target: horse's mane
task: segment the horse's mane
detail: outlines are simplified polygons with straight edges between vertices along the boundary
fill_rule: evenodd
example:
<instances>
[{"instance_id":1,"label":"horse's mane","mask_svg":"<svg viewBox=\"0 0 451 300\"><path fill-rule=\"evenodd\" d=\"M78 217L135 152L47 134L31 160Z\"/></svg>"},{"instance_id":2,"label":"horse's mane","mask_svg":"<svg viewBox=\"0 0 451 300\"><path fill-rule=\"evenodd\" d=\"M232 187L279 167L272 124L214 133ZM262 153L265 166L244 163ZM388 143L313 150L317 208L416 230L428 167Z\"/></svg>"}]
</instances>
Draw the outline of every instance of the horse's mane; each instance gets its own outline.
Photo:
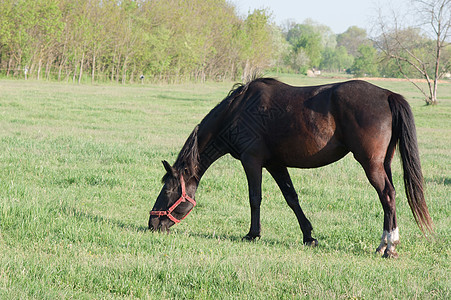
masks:
<instances>
[{"instance_id":1,"label":"horse's mane","mask_svg":"<svg viewBox=\"0 0 451 300\"><path fill-rule=\"evenodd\" d=\"M225 98L210 111L198 125L194 128L181 150L173 166L175 170L180 173L184 173L187 177L194 177L198 180L199 172L199 153L198 132L204 128L210 128L211 122L217 122L218 118L222 118L228 111L232 103L238 98L246 93L250 85L255 82L264 82L268 84L272 82L277 82L277 80L270 78L253 78L248 83L236 83ZM162 181L164 182L169 175L167 174L163 176Z\"/></svg>"}]
</instances>

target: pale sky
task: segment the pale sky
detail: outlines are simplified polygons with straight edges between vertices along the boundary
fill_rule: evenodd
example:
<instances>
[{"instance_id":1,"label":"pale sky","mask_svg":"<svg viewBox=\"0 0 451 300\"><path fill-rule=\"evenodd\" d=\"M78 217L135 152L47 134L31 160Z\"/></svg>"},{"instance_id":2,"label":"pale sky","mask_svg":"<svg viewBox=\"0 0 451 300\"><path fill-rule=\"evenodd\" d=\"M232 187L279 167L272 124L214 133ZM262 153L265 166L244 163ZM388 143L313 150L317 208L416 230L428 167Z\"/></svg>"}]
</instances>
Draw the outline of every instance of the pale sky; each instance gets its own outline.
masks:
<instances>
[{"instance_id":1,"label":"pale sky","mask_svg":"<svg viewBox=\"0 0 451 300\"><path fill-rule=\"evenodd\" d=\"M238 13L244 16L255 9L268 8L273 14L273 19L277 25L281 25L286 19L291 19L298 23L302 23L304 20L309 18L321 24L329 26L335 34L343 33L351 26L357 26L369 30L371 29L372 23L377 17L379 8L385 10L405 8L410 0L228 0L237 7Z\"/></svg>"}]
</instances>

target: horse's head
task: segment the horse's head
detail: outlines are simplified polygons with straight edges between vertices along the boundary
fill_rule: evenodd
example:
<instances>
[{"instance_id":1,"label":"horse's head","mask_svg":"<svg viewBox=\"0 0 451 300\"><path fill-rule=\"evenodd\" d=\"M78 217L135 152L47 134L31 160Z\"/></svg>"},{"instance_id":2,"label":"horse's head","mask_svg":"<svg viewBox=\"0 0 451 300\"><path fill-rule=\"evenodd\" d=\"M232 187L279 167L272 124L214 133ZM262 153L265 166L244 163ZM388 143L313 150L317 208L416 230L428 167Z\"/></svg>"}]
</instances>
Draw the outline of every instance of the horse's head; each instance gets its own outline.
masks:
<instances>
[{"instance_id":1,"label":"horse's head","mask_svg":"<svg viewBox=\"0 0 451 300\"><path fill-rule=\"evenodd\" d=\"M163 178L164 185L158 197L150 214L148 228L154 231L157 230L165 232L169 232L169 228L174 224L178 223L186 217L196 204L195 200L186 193L185 179L182 174L175 169L167 162L162 161L167 173Z\"/></svg>"}]
</instances>

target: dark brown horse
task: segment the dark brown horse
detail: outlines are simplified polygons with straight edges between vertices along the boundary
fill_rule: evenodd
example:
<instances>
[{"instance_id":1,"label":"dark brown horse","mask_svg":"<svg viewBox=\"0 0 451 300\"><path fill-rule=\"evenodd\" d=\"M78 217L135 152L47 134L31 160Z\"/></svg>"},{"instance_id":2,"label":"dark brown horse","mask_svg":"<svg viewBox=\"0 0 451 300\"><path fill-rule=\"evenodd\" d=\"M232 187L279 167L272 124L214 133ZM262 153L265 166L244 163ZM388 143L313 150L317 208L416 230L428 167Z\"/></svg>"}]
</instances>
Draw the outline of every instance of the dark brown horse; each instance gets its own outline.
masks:
<instances>
[{"instance_id":1,"label":"dark brown horse","mask_svg":"<svg viewBox=\"0 0 451 300\"><path fill-rule=\"evenodd\" d=\"M305 168L316 168L335 162L351 152L364 169L369 180L377 192L384 211L383 235L377 251L387 257L397 257L395 246L400 243L395 208L395 191L392 180L391 163L397 143L401 155L406 193L414 218L422 231L432 231L432 224L423 194L423 179L420 163L413 116L407 101L400 95L363 81L354 81L311 87L294 87L269 78L258 78L244 85L237 85L195 128L187 140L173 166L163 161L167 173L163 178L164 185L150 214L149 229L166 231L186 216L195 205L194 196L201 178L209 166L220 157L228 153L240 160L247 176L251 211L250 231L244 238L250 240L260 237L260 216L262 168L266 168L276 181L290 208L294 211L302 231L304 244L316 246L318 242L311 236L312 226L300 207L297 195L286 167Z\"/></svg>"}]
</instances>

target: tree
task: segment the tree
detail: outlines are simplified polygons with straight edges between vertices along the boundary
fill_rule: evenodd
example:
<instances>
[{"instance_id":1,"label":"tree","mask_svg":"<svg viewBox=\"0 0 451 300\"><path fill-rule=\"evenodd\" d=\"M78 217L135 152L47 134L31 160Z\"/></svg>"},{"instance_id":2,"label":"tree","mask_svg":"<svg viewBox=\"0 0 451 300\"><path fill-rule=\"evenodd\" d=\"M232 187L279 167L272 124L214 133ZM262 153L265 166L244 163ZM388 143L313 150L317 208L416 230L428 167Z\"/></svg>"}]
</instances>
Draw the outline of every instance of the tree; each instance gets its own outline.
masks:
<instances>
[{"instance_id":1,"label":"tree","mask_svg":"<svg viewBox=\"0 0 451 300\"><path fill-rule=\"evenodd\" d=\"M272 30L269 25L270 13L263 9L256 9L250 14L249 14L244 23L244 29L247 42L246 48L244 49L246 54L246 63L243 76L245 78L250 78L254 72L264 67L268 66L272 56L273 50L272 36L271 35Z\"/></svg>"},{"instance_id":2,"label":"tree","mask_svg":"<svg viewBox=\"0 0 451 300\"><path fill-rule=\"evenodd\" d=\"M331 28L327 26L317 22L311 19L307 19L302 23L305 25L310 26L313 30L315 32L320 35L321 39L321 46L323 49L326 48L330 48L335 49L337 45L337 35L333 32Z\"/></svg>"},{"instance_id":3,"label":"tree","mask_svg":"<svg viewBox=\"0 0 451 300\"><path fill-rule=\"evenodd\" d=\"M386 60L392 60L398 68L400 73L411 82L423 93L426 98L426 103L434 105L437 104L437 97L438 81L444 74L450 70L450 58L447 50L450 46L451 28L451 0L412 0L413 6L416 11L415 15L417 24L413 26L402 26L396 17L392 18L394 23L392 27L380 14L379 19L379 26L380 34L376 41L376 45L384 53ZM426 80L429 89L426 91L418 84L412 80L412 76L409 73L412 68L422 77ZM412 34L416 34L417 39L412 38Z\"/></svg>"},{"instance_id":4,"label":"tree","mask_svg":"<svg viewBox=\"0 0 451 300\"><path fill-rule=\"evenodd\" d=\"M354 57L358 56L358 48L363 44L371 44L367 36L367 33L365 29L360 28L356 26L351 26L343 33L337 35L337 47L345 47L348 53Z\"/></svg>"},{"instance_id":5,"label":"tree","mask_svg":"<svg viewBox=\"0 0 451 300\"><path fill-rule=\"evenodd\" d=\"M346 48L342 46L335 49L331 48L327 48L323 51L322 55L322 59L320 65L320 69L325 70L339 72L349 68L353 65L354 60L353 56L349 55Z\"/></svg>"},{"instance_id":6,"label":"tree","mask_svg":"<svg viewBox=\"0 0 451 300\"><path fill-rule=\"evenodd\" d=\"M308 68L319 67L321 60L321 53L323 49L321 33L311 25L305 24L295 24L287 33L286 39L292 45L292 51L290 52L288 60L295 71L303 70Z\"/></svg>"},{"instance_id":7,"label":"tree","mask_svg":"<svg viewBox=\"0 0 451 300\"><path fill-rule=\"evenodd\" d=\"M377 57L377 51L373 46L362 44L358 49L358 56L355 58L354 63L351 68L352 73L357 77L368 76L379 76Z\"/></svg>"}]
</instances>

